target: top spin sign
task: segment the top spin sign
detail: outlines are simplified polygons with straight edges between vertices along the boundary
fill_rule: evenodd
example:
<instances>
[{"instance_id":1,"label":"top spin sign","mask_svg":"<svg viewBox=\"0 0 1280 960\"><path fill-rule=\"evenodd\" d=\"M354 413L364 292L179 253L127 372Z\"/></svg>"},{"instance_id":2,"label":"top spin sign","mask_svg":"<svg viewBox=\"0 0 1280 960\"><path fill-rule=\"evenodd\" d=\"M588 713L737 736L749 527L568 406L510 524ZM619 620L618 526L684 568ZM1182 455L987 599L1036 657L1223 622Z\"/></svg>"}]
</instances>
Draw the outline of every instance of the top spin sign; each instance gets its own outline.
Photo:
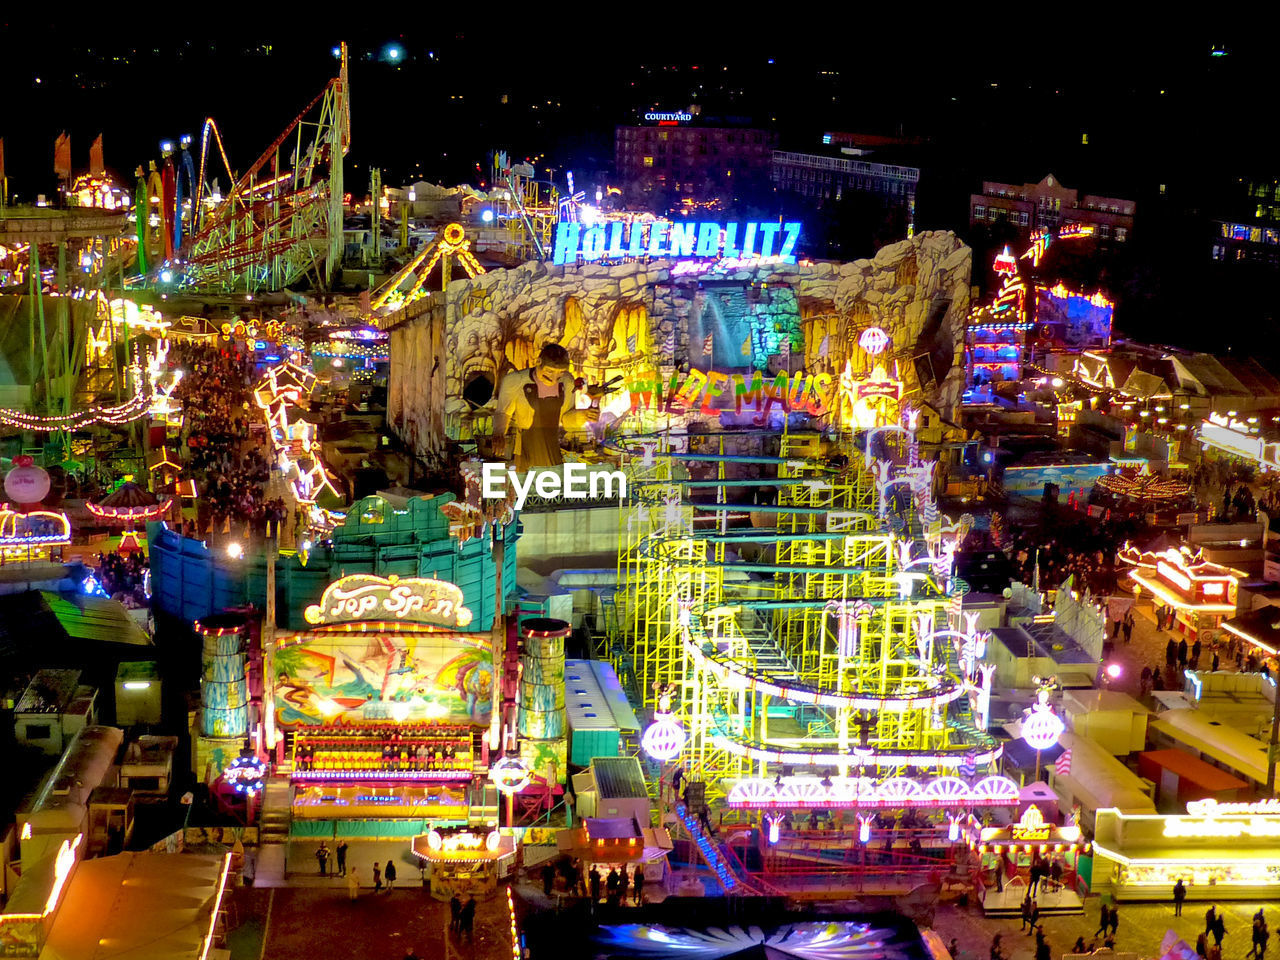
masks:
<instances>
[{"instance_id":1,"label":"top spin sign","mask_svg":"<svg viewBox=\"0 0 1280 960\"><path fill-rule=\"evenodd\" d=\"M649 223L626 223L618 221L588 226L580 223L564 222L557 223L552 261L556 265L576 263L579 257L588 262L612 261L645 257L677 259L692 258L745 260L771 258L774 262L793 263L801 228L800 222L734 222L723 224L712 222L675 222L659 220Z\"/></svg>"}]
</instances>

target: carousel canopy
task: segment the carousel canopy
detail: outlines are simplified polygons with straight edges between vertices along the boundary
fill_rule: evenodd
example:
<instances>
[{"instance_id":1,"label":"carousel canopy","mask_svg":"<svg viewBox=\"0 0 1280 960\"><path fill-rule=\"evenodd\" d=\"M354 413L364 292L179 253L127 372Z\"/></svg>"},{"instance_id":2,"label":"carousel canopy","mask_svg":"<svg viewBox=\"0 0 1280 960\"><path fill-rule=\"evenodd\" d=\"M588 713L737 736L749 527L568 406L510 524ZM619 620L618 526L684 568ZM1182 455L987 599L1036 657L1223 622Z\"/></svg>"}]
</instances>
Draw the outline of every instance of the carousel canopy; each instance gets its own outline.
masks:
<instances>
[{"instance_id":1,"label":"carousel canopy","mask_svg":"<svg viewBox=\"0 0 1280 960\"><path fill-rule=\"evenodd\" d=\"M153 494L137 483L127 481L95 504L89 504L88 508L92 514L100 520L133 522L156 519L167 513L172 504L172 499L160 500Z\"/></svg>"}]
</instances>

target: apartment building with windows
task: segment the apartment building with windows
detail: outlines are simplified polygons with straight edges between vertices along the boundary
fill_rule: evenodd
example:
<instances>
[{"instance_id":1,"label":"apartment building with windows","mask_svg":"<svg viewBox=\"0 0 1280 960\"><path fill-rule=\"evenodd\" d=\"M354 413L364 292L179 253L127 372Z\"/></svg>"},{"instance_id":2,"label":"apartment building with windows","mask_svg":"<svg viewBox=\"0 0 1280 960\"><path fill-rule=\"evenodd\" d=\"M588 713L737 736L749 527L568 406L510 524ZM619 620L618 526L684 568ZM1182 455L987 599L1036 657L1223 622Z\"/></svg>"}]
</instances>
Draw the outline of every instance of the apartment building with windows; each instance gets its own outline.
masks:
<instances>
[{"instance_id":1,"label":"apartment building with windows","mask_svg":"<svg viewBox=\"0 0 1280 960\"><path fill-rule=\"evenodd\" d=\"M1055 235L1075 229L1091 227L1095 238L1102 245L1128 242L1133 228L1135 204L1132 200L1089 194L1080 195L1078 190L1066 187L1052 173L1038 183L1011 184L984 180L981 193L970 194L970 225L1005 222L1015 228L1023 240L1042 231Z\"/></svg>"}]
</instances>

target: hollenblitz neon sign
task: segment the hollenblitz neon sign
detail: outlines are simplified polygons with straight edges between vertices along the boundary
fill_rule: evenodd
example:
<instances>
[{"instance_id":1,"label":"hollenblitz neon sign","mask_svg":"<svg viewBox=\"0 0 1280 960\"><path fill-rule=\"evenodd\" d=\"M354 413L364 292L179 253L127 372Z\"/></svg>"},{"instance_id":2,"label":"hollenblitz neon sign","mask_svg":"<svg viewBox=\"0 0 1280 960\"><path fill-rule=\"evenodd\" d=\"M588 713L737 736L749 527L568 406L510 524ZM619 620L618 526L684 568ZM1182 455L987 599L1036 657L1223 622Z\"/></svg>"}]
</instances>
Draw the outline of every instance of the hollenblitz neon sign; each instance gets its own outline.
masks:
<instances>
[{"instance_id":1,"label":"hollenblitz neon sign","mask_svg":"<svg viewBox=\"0 0 1280 960\"><path fill-rule=\"evenodd\" d=\"M576 262L579 257L588 262L642 257L679 259L686 258L778 258L781 262L794 263L796 249L802 226L800 222L754 222L721 224L714 222L674 222L658 220L647 224L615 222L584 227L582 223L562 222L557 224L552 262L558 265Z\"/></svg>"}]
</instances>

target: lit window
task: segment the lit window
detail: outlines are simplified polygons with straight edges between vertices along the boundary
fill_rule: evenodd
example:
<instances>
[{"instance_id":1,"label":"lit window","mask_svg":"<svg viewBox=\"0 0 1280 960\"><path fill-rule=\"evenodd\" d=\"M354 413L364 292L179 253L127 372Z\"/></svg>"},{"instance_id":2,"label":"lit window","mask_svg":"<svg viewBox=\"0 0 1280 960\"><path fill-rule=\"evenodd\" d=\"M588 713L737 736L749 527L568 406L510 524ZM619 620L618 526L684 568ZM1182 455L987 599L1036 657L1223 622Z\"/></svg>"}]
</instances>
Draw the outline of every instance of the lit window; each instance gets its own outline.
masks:
<instances>
[{"instance_id":1,"label":"lit window","mask_svg":"<svg viewBox=\"0 0 1280 960\"><path fill-rule=\"evenodd\" d=\"M986 213L986 209L985 205L975 205L974 207L973 218L979 220L985 219Z\"/></svg>"},{"instance_id":2,"label":"lit window","mask_svg":"<svg viewBox=\"0 0 1280 960\"><path fill-rule=\"evenodd\" d=\"M1127 235L1127 229L1123 227L1117 227L1115 233L1115 239L1119 242L1125 242Z\"/></svg>"},{"instance_id":3,"label":"lit window","mask_svg":"<svg viewBox=\"0 0 1280 960\"><path fill-rule=\"evenodd\" d=\"M654 158L651 156L643 156L643 165L646 167L652 167L654 164Z\"/></svg>"},{"instance_id":4,"label":"lit window","mask_svg":"<svg viewBox=\"0 0 1280 960\"><path fill-rule=\"evenodd\" d=\"M1019 222L1021 226L1027 226L1029 221L1028 212L1022 210L1019 214Z\"/></svg>"}]
</instances>

